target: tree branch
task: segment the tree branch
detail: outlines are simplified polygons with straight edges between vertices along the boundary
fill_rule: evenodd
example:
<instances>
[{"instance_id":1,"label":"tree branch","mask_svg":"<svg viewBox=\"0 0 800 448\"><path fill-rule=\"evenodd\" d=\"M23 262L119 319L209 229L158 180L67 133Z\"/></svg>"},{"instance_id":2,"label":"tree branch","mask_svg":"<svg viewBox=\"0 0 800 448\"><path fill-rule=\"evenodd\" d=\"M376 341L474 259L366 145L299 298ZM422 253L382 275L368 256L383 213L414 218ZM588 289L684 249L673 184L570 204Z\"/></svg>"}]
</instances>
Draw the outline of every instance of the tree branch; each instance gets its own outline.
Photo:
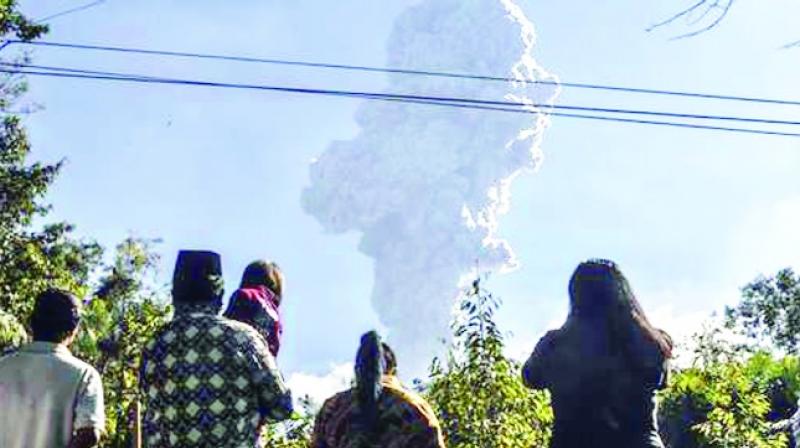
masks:
<instances>
[{"instance_id":1,"label":"tree branch","mask_svg":"<svg viewBox=\"0 0 800 448\"><path fill-rule=\"evenodd\" d=\"M785 45L780 48L783 49L800 48L800 40L794 42L792 42Z\"/></svg>"},{"instance_id":2,"label":"tree branch","mask_svg":"<svg viewBox=\"0 0 800 448\"><path fill-rule=\"evenodd\" d=\"M716 27L728 14L735 0L699 0L698 2L663 21L655 24L646 29L647 32L669 25L683 18L690 18L696 11L702 11L699 17L689 21L691 26L702 21L714 11L719 11L716 17L711 23L704 27L695 31L674 37L673 40L680 39L689 38L708 31Z\"/></svg>"}]
</instances>

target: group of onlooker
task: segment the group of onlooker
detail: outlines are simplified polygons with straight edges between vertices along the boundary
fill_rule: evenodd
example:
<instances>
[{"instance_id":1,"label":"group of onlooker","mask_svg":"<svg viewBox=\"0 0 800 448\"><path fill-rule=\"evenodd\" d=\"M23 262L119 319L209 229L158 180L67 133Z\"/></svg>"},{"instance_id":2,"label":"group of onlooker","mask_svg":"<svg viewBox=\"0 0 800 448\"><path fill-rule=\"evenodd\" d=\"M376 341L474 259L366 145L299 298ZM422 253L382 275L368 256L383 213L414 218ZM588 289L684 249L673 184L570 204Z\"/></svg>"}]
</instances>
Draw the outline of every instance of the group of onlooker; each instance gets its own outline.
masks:
<instances>
[{"instance_id":1,"label":"group of onlooker","mask_svg":"<svg viewBox=\"0 0 800 448\"><path fill-rule=\"evenodd\" d=\"M146 447L255 447L264 423L286 419L293 413L292 397L275 363L283 331L279 310L283 297L283 275L276 264L263 261L254 262L245 269L240 288L233 294L221 316L224 294L220 256L212 252L184 251L178 255L172 286L174 316L143 348L139 381L144 410L143 442ZM655 420L655 391L665 386L672 349L670 336L650 324L618 266L608 260L591 260L580 264L569 281L570 313L564 325L541 338L523 368L522 379L530 388L550 390L555 418L551 448L615 447L634 448L663 448ZM0 448L96 447L105 427L101 376L94 368L72 356L68 348L78 332L81 302L69 293L49 289L37 298L30 322L34 341L0 359ZM310 448L441 448L446 445L434 410L417 394L403 386L397 377L397 360L391 348L373 331L363 334L356 357L354 386L326 400L315 420ZM798 426L794 420L774 429Z\"/></svg>"}]
</instances>

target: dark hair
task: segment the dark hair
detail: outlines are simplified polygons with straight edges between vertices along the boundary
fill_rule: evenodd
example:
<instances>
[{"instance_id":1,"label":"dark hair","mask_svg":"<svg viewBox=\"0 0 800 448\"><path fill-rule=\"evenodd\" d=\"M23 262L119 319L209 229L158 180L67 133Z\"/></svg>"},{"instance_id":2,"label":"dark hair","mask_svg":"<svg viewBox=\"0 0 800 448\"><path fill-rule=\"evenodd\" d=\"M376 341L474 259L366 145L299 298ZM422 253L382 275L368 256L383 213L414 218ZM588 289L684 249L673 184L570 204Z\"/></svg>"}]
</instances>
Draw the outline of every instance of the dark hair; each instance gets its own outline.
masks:
<instances>
[{"instance_id":1,"label":"dark hair","mask_svg":"<svg viewBox=\"0 0 800 448\"><path fill-rule=\"evenodd\" d=\"M385 366L385 370L384 374L389 375L397 375L397 361L396 356L394 352L389 345L384 342L381 345L383 352L383 358Z\"/></svg>"},{"instance_id":2,"label":"dark hair","mask_svg":"<svg viewBox=\"0 0 800 448\"><path fill-rule=\"evenodd\" d=\"M638 333L648 342L654 344L665 358L670 358L672 354L673 342L667 333L652 326L646 317L627 280L613 260L593 259L579 264L569 282L570 306L570 318L580 320L604 320L609 323L614 341L618 346L629 347L631 339Z\"/></svg>"},{"instance_id":3,"label":"dark hair","mask_svg":"<svg viewBox=\"0 0 800 448\"><path fill-rule=\"evenodd\" d=\"M359 419L367 431L373 431L376 425L378 415L378 401L382 393L381 378L386 369L383 346L380 336L374 330L362 335L356 358L355 369L356 397Z\"/></svg>"},{"instance_id":4,"label":"dark hair","mask_svg":"<svg viewBox=\"0 0 800 448\"><path fill-rule=\"evenodd\" d=\"M279 267L276 263L264 260L258 260L249 264L244 271L241 282L241 287L256 286L264 286L271 290L280 300L283 292L283 274Z\"/></svg>"},{"instance_id":5,"label":"dark hair","mask_svg":"<svg viewBox=\"0 0 800 448\"><path fill-rule=\"evenodd\" d=\"M75 330L78 326L80 321L80 302L75 296L68 292L56 289L48 289L40 294L36 300L30 322L34 341L60 343L67 339Z\"/></svg>"},{"instance_id":6,"label":"dark hair","mask_svg":"<svg viewBox=\"0 0 800 448\"><path fill-rule=\"evenodd\" d=\"M184 304L215 302L221 305L224 288L220 256L216 253L208 251L181 251L178 256L174 272L172 293L174 302Z\"/></svg>"}]
</instances>

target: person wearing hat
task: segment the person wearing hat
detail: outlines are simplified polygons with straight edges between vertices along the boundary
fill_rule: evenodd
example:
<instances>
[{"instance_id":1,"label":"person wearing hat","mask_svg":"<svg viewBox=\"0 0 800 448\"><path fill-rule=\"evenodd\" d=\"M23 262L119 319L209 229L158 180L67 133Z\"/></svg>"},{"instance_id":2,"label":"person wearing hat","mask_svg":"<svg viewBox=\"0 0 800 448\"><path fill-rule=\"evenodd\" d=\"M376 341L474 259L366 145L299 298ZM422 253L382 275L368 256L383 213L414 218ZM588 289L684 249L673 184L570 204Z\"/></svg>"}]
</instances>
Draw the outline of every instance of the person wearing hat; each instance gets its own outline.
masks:
<instances>
[{"instance_id":1,"label":"person wearing hat","mask_svg":"<svg viewBox=\"0 0 800 448\"><path fill-rule=\"evenodd\" d=\"M91 448L98 444L105 427L105 420L102 379L96 369L73 356L68 348L77 335L80 318L80 302L74 295L50 288L37 297L30 323L33 334L33 342L0 359L0 448L48 448L52 447Z\"/></svg>"},{"instance_id":2,"label":"person wearing hat","mask_svg":"<svg viewBox=\"0 0 800 448\"><path fill-rule=\"evenodd\" d=\"M172 291L175 317L156 333L143 352L140 370L140 386L145 406L143 426L145 446L218 447L257 447L261 426L268 420L278 421L288 418L293 412L291 393L286 386L264 339L251 326L220 316L223 293L221 262L218 254L204 251L181 251L176 262Z\"/></svg>"}]
</instances>

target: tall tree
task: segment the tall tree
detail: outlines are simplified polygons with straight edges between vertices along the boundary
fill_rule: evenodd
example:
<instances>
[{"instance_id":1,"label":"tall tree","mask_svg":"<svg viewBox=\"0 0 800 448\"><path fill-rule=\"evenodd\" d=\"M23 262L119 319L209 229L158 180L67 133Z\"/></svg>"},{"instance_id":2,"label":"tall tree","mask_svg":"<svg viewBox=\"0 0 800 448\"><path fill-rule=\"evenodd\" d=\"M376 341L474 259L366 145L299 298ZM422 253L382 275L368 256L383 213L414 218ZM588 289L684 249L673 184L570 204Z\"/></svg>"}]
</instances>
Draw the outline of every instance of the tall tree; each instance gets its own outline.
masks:
<instances>
[{"instance_id":1,"label":"tall tree","mask_svg":"<svg viewBox=\"0 0 800 448\"><path fill-rule=\"evenodd\" d=\"M0 79L0 196L0 310L24 323L32 308L33 297L45 287L56 286L81 294L86 293L90 273L100 261L101 249L96 243L77 240L72 235L73 227L65 223L55 223L39 226L38 221L46 216L49 208L42 200L61 168L61 163L52 164L32 163L28 161L31 150L29 139L19 117L9 111L18 101L27 88L25 80L15 73L4 73ZM33 22L20 13L16 0L0 0L0 40L5 41L12 38L28 41L39 37L47 31L47 27Z\"/></svg>"},{"instance_id":2,"label":"tall tree","mask_svg":"<svg viewBox=\"0 0 800 448\"><path fill-rule=\"evenodd\" d=\"M791 268L785 268L772 277L760 277L743 288L741 301L737 306L726 308L726 326L738 330L753 339L764 339L776 347L795 355L800 354L800 275L795 274Z\"/></svg>"}]
</instances>

